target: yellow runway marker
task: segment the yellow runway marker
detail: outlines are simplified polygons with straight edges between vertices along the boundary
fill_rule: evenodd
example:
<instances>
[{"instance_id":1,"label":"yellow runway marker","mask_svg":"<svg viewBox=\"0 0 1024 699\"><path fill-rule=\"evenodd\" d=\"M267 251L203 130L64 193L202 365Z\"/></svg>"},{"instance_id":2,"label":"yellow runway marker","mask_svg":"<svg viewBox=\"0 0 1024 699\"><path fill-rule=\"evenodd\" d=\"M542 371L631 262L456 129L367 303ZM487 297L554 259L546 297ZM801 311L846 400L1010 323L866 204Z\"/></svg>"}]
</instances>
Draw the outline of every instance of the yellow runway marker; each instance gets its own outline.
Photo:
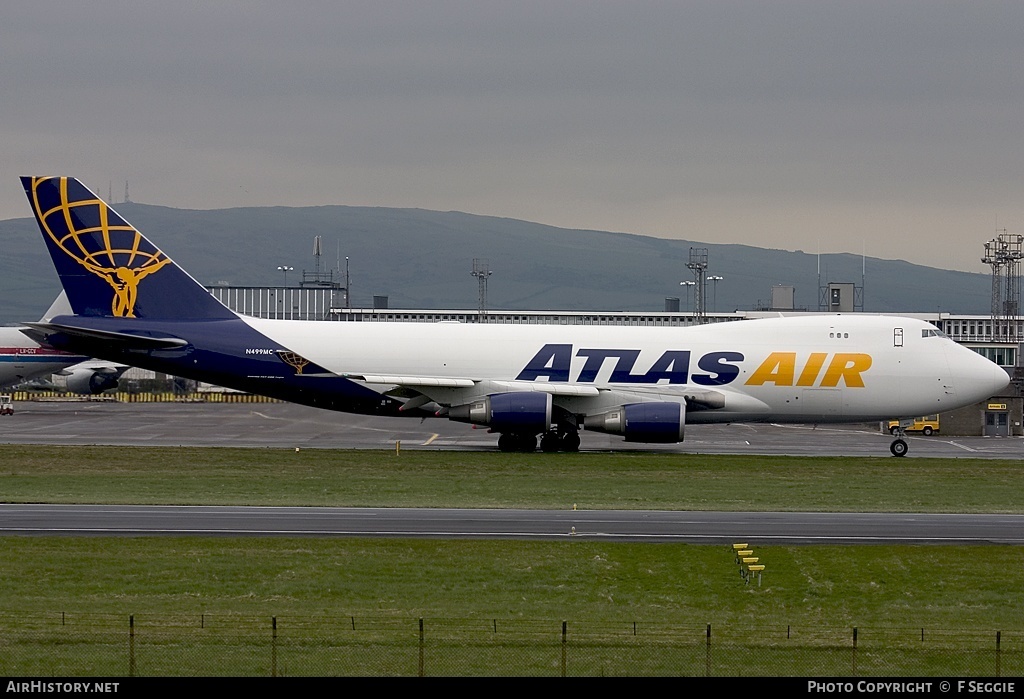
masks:
<instances>
[{"instance_id":1,"label":"yellow runway marker","mask_svg":"<svg viewBox=\"0 0 1024 699\"><path fill-rule=\"evenodd\" d=\"M431 444L434 440L440 436L438 433L434 433L427 441L422 444L422 446L427 446Z\"/></svg>"}]
</instances>

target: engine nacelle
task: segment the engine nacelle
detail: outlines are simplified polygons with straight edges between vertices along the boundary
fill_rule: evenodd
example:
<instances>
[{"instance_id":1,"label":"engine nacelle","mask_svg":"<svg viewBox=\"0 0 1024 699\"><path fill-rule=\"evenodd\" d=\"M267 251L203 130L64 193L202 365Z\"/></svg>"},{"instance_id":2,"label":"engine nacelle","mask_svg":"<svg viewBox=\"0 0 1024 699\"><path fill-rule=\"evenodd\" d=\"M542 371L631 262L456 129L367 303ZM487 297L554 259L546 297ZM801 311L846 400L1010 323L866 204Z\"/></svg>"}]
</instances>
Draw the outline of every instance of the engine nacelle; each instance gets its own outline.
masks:
<instances>
[{"instance_id":1,"label":"engine nacelle","mask_svg":"<svg viewBox=\"0 0 1024 699\"><path fill-rule=\"evenodd\" d=\"M450 408L448 412L449 419L457 421L487 426L497 432L522 433L535 435L547 431L552 423L552 396L546 393L536 392L510 392L490 395L471 403Z\"/></svg>"},{"instance_id":2,"label":"engine nacelle","mask_svg":"<svg viewBox=\"0 0 1024 699\"><path fill-rule=\"evenodd\" d=\"M650 402L623 405L609 412L586 416L584 420L585 429L624 436L626 442L669 443L683 442L685 426L685 404L681 402Z\"/></svg>"},{"instance_id":3,"label":"engine nacelle","mask_svg":"<svg viewBox=\"0 0 1024 699\"><path fill-rule=\"evenodd\" d=\"M85 368L80 368L72 371L66 378L66 385L68 390L81 394L99 394L118 387L119 372L115 372Z\"/></svg>"}]
</instances>

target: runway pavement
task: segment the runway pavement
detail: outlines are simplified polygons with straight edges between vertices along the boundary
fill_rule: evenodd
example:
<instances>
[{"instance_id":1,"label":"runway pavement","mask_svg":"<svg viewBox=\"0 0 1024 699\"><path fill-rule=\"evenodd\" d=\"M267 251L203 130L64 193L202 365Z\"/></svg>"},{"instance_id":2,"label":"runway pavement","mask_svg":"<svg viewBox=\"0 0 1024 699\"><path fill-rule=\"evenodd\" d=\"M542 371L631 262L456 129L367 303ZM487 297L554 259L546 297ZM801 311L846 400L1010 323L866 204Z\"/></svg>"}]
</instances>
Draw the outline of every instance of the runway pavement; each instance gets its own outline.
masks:
<instances>
[{"instance_id":1,"label":"runway pavement","mask_svg":"<svg viewBox=\"0 0 1024 699\"><path fill-rule=\"evenodd\" d=\"M1024 515L841 513L801 513L626 511L565 511L500 509L358 508L138 506L2 504L0 508L0 534L133 536L138 535L329 536L410 537L470 539L594 540L660 543L727 543L752 541L779 544L976 544L981 543L1024 544Z\"/></svg>"},{"instance_id":2,"label":"runway pavement","mask_svg":"<svg viewBox=\"0 0 1024 699\"><path fill-rule=\"evenodd\" d=\"M378 418L327 411L286 403L244 404L187 403L18 402L15 416L0 417L0 443L29 444L72 444L334 448L373 449L394 448L398 441L403 449L496 450L496 434L444 419ZM619 450L719 454L747 454L889 456L888 447L893 438L875 425L839 426L739 424L688 426L685 442L675 445L627 444L620 438L593 432L581 432L583 451ZM908 437L911 457L1021 458L1024 453L1022 438L950 437L940 435Z\"/></svg>"}]
</instances>

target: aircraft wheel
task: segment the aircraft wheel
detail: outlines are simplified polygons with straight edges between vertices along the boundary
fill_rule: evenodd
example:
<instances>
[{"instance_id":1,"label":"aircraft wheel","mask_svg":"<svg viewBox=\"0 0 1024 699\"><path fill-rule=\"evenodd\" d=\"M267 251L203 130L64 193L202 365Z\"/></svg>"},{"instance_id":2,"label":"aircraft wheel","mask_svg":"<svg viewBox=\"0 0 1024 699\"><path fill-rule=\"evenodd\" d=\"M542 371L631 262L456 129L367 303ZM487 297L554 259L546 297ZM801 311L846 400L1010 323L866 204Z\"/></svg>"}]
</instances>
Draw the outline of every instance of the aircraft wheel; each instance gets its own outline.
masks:
<instances>
[{"instance_id":1,"label":"aircraft wheel","mask_svg":"<svg viewBox=\"0 0 1024 699\"><path fill-rule=\"evenodd\" d=\"M517 434L518 451L529 453L536 451L537 447L537 440L535 435L527 434Z\"/></svg>"},{"instance_id":2,"label":"aircraft wheel","mask_svg":"<svg viewBox=\"0 0 1024 699\"><path fill-rule=\"evenodd\" d=\"M561 446L560 440L558 438L557 433L550 431L544 433L540 441L540 447L543 452L557 452Z\"/></svg>"},{"instance_id":3,"label":"aircraft wheel","mask_svg":"<svg viewBox=\"0 0 1024 699\"><path fill-rule=\"evenodd\" d=\"M906 455L909 449L908 444L902 439L896 439L890 446L890 450L893 456L902 457Z\"/></svg>"},{"instance_id":4,"label":"aircraft wheel","mask_svg":"<svg viewBox=\"0 0 1024 699\"><path fill-rule=\"evenodd\" d=\"M500 433L498 440L498 447L501 452L511 452L516 451L517 441L512 433Z\"/></svg>"},{"instance_id":5,"label":"aircraft wheel","mask_svg":"<svg viewBox=\"0 0 1024 699\"><path fill-rule=\"evenodd\" d=\"M568 432L561 438L561 447L564 452L578 452L581 441L578 432Z\"/></svg>"}]
</instances>

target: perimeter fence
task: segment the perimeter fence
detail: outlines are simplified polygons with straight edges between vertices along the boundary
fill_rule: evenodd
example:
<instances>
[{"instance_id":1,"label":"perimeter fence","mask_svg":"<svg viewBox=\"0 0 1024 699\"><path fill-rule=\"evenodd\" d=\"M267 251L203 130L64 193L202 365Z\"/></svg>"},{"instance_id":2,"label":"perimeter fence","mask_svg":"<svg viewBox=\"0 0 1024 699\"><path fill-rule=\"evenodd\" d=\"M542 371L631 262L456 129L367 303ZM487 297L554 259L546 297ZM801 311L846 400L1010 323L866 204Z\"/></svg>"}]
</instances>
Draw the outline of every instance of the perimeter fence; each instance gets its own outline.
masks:
<instances>
[{"instance_id":1,"label":"perimeter fence","mask_svg":"<svg viewBox=\"0 0 1024 699\"><path fill-rule=\"evenodd\" d=\"M670 624L658 622L566 621L523 619L356 617L252 617L216 615L181 616L78 614L0 615L0 676L97 676L643 676L980 676L1024 676L1024 631L976 631L905 628L750 627Z\"/></svg>"},{"instance_id":2,"label":"perimeter fence","mask_svg":"<svg viewBox=\"0 0 1024 699\"><path fill-rule=\"evenodd\" d=\"M97 395L83 395L52 391L15 391L10 394L15 402L68 403L113 402L126 403L130 402L157 403L281 403L280 399L255 394L221 391L205 391L185 393L178 393L170 391L142 391L132 392L126 391L110 392Z\"/></svg>"}]
</instances>

